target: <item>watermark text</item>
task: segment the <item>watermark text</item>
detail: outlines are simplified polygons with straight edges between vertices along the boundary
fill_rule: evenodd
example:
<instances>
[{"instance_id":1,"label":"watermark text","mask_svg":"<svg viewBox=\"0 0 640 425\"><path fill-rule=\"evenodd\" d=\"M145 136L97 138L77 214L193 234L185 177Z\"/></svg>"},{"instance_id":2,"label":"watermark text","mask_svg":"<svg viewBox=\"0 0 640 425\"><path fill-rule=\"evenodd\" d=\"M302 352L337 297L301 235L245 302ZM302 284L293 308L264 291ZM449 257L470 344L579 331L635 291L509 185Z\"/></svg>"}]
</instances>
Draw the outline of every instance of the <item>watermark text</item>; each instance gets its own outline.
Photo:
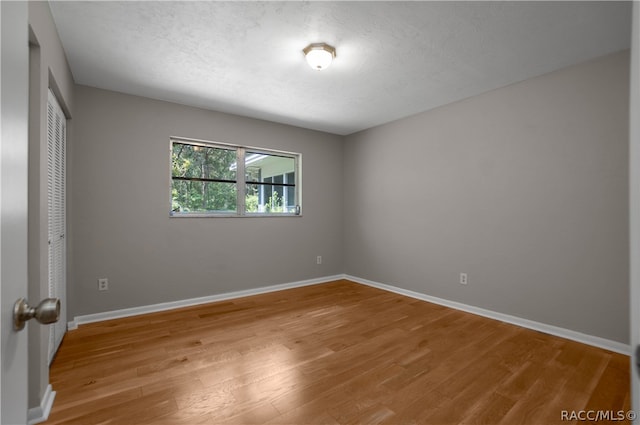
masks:
<instances>
[{"instance_id":1,"label":"watermark text","mask_svg":"<svg viewBox=\"0 0 640 425\"><path fill-rule=\"evenodd\" d=\"M627 411L621 410L571 410L573 411L565 410L561 410L561 421L589 421L593 422L604 421L633 421L638 415L632 410Z\"/></svg>"}]
</instances>

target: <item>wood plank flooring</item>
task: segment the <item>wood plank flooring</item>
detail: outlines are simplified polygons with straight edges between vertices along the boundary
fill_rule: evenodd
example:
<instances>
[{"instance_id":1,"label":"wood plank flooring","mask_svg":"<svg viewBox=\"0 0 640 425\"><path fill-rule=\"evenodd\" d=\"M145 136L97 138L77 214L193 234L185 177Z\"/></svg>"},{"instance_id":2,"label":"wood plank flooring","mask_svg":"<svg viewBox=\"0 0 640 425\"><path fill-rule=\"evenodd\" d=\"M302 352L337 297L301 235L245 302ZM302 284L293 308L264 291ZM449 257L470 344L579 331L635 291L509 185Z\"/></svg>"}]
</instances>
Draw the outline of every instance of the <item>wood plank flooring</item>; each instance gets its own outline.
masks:
<instances>
[{"instance_id":1,"label":"wood plank flooring","mask_svg":"<svg viewBox=\"0 0 640 425\"><path fill-rule=\"evenodd\" d=\"M85 325L67 334L51 369L51 383L57 395L47 424L354 424L563 424L561 412L582 410L627 411L630 404L629 357L560 338L346 281L328 283L170 311Z\"/></svg>"}]
</instances>

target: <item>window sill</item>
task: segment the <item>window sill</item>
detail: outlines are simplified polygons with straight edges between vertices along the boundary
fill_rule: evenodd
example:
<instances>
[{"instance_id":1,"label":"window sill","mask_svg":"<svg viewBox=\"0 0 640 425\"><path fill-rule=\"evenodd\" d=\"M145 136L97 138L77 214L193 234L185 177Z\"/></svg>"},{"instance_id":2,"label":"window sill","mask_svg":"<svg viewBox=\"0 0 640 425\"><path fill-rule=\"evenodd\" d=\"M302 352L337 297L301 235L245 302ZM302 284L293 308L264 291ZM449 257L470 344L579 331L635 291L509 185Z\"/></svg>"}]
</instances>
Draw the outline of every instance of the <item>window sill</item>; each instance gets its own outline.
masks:
<instances>
[{"instance_id":1,"label":"window sill","mask_svg":"<svg viewBox=\"0 0 640 425\"><path fill-rule=\"evenodd\" d=\"M302 214L247 214L243 215L222 213L218 214L200 214L196 213L192 214L185 213L177 214L170 213L169 216L171 218L264 218L281 217L279 218L288 217L302 217Z\"/></svg>"}]
</instances>

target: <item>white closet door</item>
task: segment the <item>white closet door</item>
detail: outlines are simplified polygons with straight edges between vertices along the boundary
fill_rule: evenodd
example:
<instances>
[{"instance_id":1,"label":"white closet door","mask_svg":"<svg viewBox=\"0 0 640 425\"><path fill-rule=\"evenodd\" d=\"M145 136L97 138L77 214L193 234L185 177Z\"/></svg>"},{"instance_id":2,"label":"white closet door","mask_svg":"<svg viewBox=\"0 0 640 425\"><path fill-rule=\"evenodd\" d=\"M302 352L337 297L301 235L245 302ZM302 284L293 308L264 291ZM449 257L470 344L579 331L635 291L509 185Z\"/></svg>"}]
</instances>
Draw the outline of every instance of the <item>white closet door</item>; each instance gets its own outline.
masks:
<instances>
[{"instance_id":1,"label":"white closet door","mask_svg":"<svg viewBox=\"0 0 640 425\"><path fill-rule=\"evenodd\" d=\"M65 177L66 131L66 118L54 94L49 89L48 102L48 136L47 151L48 165L47 170L48 192L48 259L49 271L48 275L49 297L59 298L61 302L61 309L59 321L50 326L49 361L50 364L67 329L66 310L66 244L65 240L66 224L66 181Z\"/></svg>"}]
</instances>

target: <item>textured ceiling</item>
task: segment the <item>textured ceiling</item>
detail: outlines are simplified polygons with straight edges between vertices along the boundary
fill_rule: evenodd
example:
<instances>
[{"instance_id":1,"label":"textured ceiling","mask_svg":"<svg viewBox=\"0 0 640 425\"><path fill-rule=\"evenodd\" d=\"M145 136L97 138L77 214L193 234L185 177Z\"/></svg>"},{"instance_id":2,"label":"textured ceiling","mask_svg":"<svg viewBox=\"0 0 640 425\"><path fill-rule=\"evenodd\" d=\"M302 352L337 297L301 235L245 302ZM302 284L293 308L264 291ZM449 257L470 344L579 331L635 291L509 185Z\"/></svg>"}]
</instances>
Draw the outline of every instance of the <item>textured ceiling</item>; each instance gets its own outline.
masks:
<instances>
[{"instance_id":1,"label":"textured ceiling","mask_svg":"<svg viewBox=\"0 0 640 425\"><path fill-rule=\"evenodd\" d=\"M348 134L629 47L631 2L233 2L72 2L52 1L51 9L76 82L81 84L335 133ZM309 43L322 41L335 45L338 54L331 68L319 72L308 68L301 51Z\"/></svg>"}]
</instances>

